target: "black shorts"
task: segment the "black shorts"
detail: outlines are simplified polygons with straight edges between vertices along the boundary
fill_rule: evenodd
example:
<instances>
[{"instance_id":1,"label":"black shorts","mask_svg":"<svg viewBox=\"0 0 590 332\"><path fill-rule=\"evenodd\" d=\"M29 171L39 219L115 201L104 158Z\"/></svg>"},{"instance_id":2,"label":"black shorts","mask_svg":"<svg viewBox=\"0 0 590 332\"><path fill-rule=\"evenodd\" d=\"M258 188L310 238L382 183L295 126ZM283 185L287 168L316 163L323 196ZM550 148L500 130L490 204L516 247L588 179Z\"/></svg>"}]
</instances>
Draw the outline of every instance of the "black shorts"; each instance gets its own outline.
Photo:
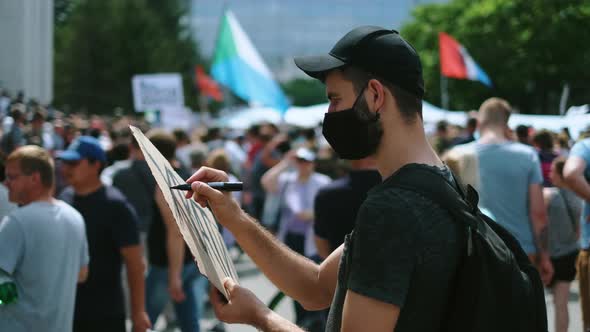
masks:
<instances>
[{"instance_id":1,"label":"black shorts","mask_svg":"<svg viewBox=\"0 0 590 332\"><path fill-rule=\"evenodd\" d=\"M553 265L554 273L553 277L551 281L550 285L553 285L557 281L570 282L574 280L576 275L576 260L579 252L577 250L563 256L557 257L551 257L551 261Z\"/></svg>"},{"instance_id":2,"label":"black shorts","mask_svg":"<svg viewBox=\"0 0 590 332\"><path fill-rule=\"evenodd\" d=\"M98 319L88 320L74 320L73 327L73 331L76 332L126 332L125 316L121 317L110 317Z\"/></svg>"}]
</instances>

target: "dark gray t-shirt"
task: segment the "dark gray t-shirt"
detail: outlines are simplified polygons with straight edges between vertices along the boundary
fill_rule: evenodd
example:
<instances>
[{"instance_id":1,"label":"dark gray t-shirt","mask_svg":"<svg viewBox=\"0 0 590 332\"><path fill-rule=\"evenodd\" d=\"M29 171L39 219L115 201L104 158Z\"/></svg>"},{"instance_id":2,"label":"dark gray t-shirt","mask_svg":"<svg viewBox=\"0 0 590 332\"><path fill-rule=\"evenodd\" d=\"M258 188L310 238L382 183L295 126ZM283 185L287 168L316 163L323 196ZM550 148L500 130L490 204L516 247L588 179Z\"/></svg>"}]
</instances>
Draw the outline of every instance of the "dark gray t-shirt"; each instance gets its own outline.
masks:
<instances>
[{"instance_id":1,"label":"dark gray t-shirt","mask_svg":"<svg viewBox=\"0 0 590 332\"><path fill-rule=\"evenodd\" d=\"M548 214L549 226L548 224L549 246L549 253L552 258L557 258L569 255L578 250L578 238L577 231L582 210L582 200L571 191L565 189L553 187L554 188L543 188L549 194Z\"/></svg>"},{"instance_id":2,"label":"dark gray t-shirt","mask_svg":"<svg viewBox=\"0 0 590 332\"><path fill-rule=\"evenodd\" d=\"M414 192L393 187L389 178L369 191L366 201L361 206L354 231L346 237L344 251L339 267L337 288L332 304L326 331L340 331L343 307L347 290L400 307L400 313L395 331L439 331L452 290L452 284L458 264L463 241L462 231L451 218L449 213L431 200ZM453 179L448 169L437 169L446 179ZM417 167L431 167L423 164Z\"/></svg>"},{"instance_id":3,"label":"dark gray t-shirt","mask_svg":"<svg viewBox=\"0 0 590 332\"><path fill-rule=\"evenodd\" d=\"M121 191L138 214L139 230L143 232L147 231L153 217L153 200L156 183L147 163L145 160L133 160L129 167L118 170L113 176L112 185Z\"/></svg>"}]
</instances>

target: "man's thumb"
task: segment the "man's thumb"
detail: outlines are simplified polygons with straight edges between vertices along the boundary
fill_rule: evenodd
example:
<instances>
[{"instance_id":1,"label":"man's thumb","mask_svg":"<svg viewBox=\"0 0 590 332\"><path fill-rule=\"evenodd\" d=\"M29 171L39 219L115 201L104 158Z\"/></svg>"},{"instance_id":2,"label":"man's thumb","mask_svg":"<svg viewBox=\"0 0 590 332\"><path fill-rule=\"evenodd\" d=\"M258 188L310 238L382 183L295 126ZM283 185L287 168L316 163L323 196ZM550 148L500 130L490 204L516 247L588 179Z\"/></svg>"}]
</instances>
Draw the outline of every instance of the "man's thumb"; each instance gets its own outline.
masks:
<instances>
[{"instance_id":1,"label":"man's thumb","mask_svg":"<svg viewBox=\"0 0 590 332\"><path fill-rule=\"evenodd\" d=\"M230 293L233 291L236 284L234 280L228 277L229 278L225 278L223 284L226 290Z\"/></svg>"}]
</instances>

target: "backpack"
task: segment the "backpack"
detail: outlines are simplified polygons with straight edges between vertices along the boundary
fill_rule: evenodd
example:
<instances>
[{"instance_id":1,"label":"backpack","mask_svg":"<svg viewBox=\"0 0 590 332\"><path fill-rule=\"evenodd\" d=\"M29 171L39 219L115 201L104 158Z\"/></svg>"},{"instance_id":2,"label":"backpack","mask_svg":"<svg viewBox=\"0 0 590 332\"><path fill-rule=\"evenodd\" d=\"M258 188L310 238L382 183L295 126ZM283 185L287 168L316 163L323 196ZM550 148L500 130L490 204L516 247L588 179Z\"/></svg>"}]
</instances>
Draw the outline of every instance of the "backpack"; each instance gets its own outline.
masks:
<instances>
[{"instance_id":1,"label":"backpack","mask_svg":"<svg viewBox=\"0 0 590 332\"><path fill-rule=\"evenodd\" d=\"M479 196L473 187L467 186L465 191L455 177L456 187L434 170L418 165L408 165L399 170L391 179L394 186L415 192L429 198L451 214L453 220L465 230L465 241L463 254L456 272L453 289L441 330L450 332L461 331L475 331L479 332L492 331L512 331L527 332L548 331L544 289L540 276L517 241L507 230L485 215L478 208Z\"/></svg>"}]
</instances>

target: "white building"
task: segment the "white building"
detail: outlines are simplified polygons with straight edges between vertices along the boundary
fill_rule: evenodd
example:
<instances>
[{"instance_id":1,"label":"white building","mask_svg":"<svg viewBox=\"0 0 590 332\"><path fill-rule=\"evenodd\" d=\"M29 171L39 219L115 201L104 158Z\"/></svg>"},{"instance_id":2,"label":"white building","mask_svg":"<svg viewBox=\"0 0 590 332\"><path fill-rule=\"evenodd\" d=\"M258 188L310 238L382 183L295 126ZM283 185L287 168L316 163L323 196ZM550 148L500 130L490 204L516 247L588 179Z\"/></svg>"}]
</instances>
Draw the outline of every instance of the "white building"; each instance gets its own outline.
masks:
<instances>
[{"instance_id":1,"label":"white building","mask_svg":"<svg viewBox=\"0 0 590 332\"><path fill-rule=\"evenodd\" d=\"M43 103L50 103L53 97L53 0L0 0L0 88L6 88L14 95L19 91L23 91L26 99L34 98Z\"/></svg>"}]
</instances>

